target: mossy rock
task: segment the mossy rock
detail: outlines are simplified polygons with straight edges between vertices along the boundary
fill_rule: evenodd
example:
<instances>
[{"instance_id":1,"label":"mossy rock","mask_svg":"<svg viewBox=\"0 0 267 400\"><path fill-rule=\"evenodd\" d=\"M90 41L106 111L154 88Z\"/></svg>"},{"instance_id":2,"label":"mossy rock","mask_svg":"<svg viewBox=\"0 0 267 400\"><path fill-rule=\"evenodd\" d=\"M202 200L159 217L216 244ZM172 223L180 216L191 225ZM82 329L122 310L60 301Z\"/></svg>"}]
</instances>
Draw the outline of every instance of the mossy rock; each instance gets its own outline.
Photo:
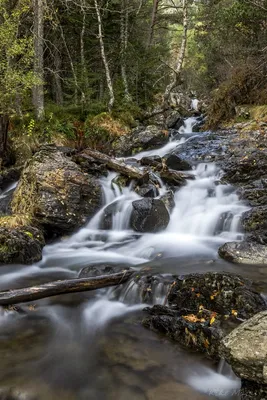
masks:
<instances>
[{"instance_id":1,"label":"mossy rock","mask_svg":"<svg viewBox=\"0 0 267 400\"><path fill-rule=\"evenodd\" d=\"M31 264L40 261L42 258L42 250L45 244L44 238L42 232L38 229L34 227L30 226L13 227L5 226L0 226L0 263L7 264L15 263L24 264ZM1 224L1 218L0 221Z\"/></svg>"},{"instance_id":2,"label":"mossy rock","mask_svg":"<svg viewBox=\"0 0 267 400\"><path fill-rule=\"evenodd\" d=\"M28 215L45 230L46 234L51 235L68 233L84 223L100 209L102 202L102 193L100 184L94 176L82 172L78 165L73 162L54 146L44 146L27 162L18 185L15 191L11 206L13 214Z\"/></svg>"}]
</instances>

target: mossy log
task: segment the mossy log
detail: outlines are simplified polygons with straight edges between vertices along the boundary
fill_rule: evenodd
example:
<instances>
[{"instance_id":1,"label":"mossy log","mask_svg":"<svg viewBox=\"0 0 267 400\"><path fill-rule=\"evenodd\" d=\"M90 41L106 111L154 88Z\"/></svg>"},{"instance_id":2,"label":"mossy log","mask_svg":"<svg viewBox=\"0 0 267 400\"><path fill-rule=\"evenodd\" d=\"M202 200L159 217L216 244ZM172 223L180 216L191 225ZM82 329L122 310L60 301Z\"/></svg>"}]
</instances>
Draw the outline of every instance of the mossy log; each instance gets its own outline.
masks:
<instances>
[{"instance_id":1,"label":"mossy log","mask_svg":"<svg viewBox=\"0 0 267 400\"><path fill-rule=\"evenodd\" d=\"M79 278L67 280L60 280L30 287L4 291L0 291L0 305L9 305L33 301L57 295L71 293L95 290L101 288L118 285L127 281L133 274L133 270L127 270L109 275L104 275L95 277L83 278Z\"/></svg>"},{"instance_id":2,"label":"mossy log","mask_svg":"<svg viewBox=\"0 0 267 400\"><path fill-rule=\"evenodd\" d=\"M92 158L101 163L106 164L107 167L115 171L132 179L140 179L143 177L144 173L138 169L134 167L127 165L123 162L113 158L107 155L97 151L89 149L85 149L81 155L85 158L86 155Z\"/></svg>"}]
</instances>

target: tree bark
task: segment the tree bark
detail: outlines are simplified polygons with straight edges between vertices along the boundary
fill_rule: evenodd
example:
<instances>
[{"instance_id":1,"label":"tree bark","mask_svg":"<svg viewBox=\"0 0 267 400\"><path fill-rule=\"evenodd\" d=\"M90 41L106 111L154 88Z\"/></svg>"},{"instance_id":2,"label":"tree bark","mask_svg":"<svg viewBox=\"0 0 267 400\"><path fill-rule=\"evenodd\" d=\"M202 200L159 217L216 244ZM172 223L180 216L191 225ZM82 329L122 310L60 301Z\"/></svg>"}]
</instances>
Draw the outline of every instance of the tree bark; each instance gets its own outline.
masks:
<instances>
[{"instance_id":1,"label":"tree bark","mask_svg":"<svg viewBox=\"0 0 267 400\"><path fill-rule=\"evenodd\" d=\"M54 62L55 70L54 74L55 88L55 99L57 104L59 105L63 105L63 95L61 78L60 74L61 68L61 57L58 45L58 42L56 46L55 45L54 56Z\"/></svg>"},{"instance_id":2,"label":"tree bark","mask_svg":"<svg viewBox=\"0 0 267 400\"><path fill-rule=\"evenodd\" d=\"M125 164L124 162L120 161L117 160L110 157L105 154L89 149L85 149L81 155L83 157L87 155L88 156L95 159L97 161L107 165L107 167L132 179L139 179L143 178L144 174L143 172L136 168Z\"/></svg>"},{"instance_id":3,"label":"tree bark","mask_svg":"<svg viewBox=\"0 0 267 400\"><path fill-rule=\"evenodd\" d=\"M170 84L166 87L164 95L164 108L167 108L171 91L177 87L181 82L181 74L183 62L184 61L187 42L188 22L188 0L182 0L183 14L183 30L182 41L178 57L176 66L174 70L174 73L173 78Z\"/></svg>"},{"instance_id":4,"label":"tree bark","mask_svg":"<svg viewBox=\"0 0 267 400\"><path fill-rule=\"evenodd\" d=\"M120 23L121 43L121 72L124 89L124 96L126 101L129 102L131 101L131 96L129 92L128 80L127 76L126 67L126 58L128 43L128 29L129 15L129 11L128 6L129 8L128 0L121 0L121 19Z\"/></svg>"},{"instance_id":5,"label":"tree bark","mask_svg":"<svg viewBox=\"0 0 267 400\"><path fill-rule=\"evenodd\" d=\"M34 104L36 118L39 120L43 119L44 115L44 89L43 85L44 77L44 60L43 56L44 48L44 9L43 0L33 0L34 20L34 56L34 72L39 81L33 88L33 106Z\"/></svg>"},{"instance_id":6,"label":"tree bark","mask_svg":"<svg viewBox=\"0 0 267 400\"><path fill-rule=\"evenodd\" d=\"M151 23L149 32L148 43L148 49L151 45L153 40L155 28L156 21L158 12L158 8L159 6L160 0L154 0L153 3L153 7L151 19Z\"/></svg>"},{"instance_id":7,"label":"tree bark","mask_svg":"<svg viewBox=\"0 0 267 400\"><path fill-rule=\"evenodd\" d=\"M112 81L109 67L106 55L103 36L102 21L100 13L99 5L97 0L94 0L95 7L98 23L98 35L102 60L105 68L105 72L107 84L109 92L109 100L108 107L109 111L111 111L114 105L115 99Z\"/></svg>"},{"instance_id":8,"label":"tree bark","mask_svg":"<svg viewBox=\"0 0 267 400\"><path fill-rule=\"evenodd\" d=\"M5 115L0 115L0 168L2 163L2 162L5 157L6 153L7 143L8 132L9 122L9 118L8 116L4 114Z\"/></svg>"},{"instance_id":9,"label":"tree bark","mask_svg":"<svg viewBox=\"0 0 267 400\"><path fill-rule=\"evenodd\" d=\"M61 280L47 283L40 285L18 289L3 291L0 292L0 305L9 305L33 301L62 294L89 291L111 286L115 286L126 282L132 275L134 271L126 270L121 272L110 275L104 275L96 277L71 279L69 280Z\"/></svg>"}]
</instances>

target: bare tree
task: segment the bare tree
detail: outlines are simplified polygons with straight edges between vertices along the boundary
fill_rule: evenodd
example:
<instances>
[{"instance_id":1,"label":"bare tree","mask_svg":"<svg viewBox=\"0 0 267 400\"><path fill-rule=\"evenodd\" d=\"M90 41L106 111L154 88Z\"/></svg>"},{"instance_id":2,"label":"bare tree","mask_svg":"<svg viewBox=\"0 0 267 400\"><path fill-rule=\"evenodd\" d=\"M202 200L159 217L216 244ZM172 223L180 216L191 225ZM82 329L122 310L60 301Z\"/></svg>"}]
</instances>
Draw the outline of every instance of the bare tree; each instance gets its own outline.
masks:
<instances>
[{"instance_id":1,"label":"bare tree","mask_svg":"<svg viewBox=\"0 0 267 400\"><path fill-rule=\"evenodd\" d=\"M106 80L108 88L109 94L109 101L108 105L109 111L111 111L114 105L115 99L112 81L109 67L106 55L103 36L102 19L101 20L100 8L98 2L98 0L94 0L95 9L97 17L98 25L98 35L100 47L101 55L105 70Z\"/></svg>"},{"instance_id":2,"label":"bare tree","mask_svg":"<svg viewBox=\"0 0 267 400\"><path fill-rule=\"evenodd\" d=\"M149 32L148 43L148 47L150 47L152 43L154 35L155 28L157 17L158 12L159 4L161 0L153 0L153 7L151 19L151 23Z\"/></svg>"},{"instance_id":3,"label":"bare tree","mask_svg":"<svg viewBox=\"0 0 267 400\"><path fill-rule=\"evenodd\" d=\"M38 83L33 87L33 103L35 110L36 118L40 120L44 117L44 89L43 85L44 77L44 23L44 7L43 0L33 0L34 22L34 71L35 75L38 79Z\"/></svg>"},{"instance_id":4,"label":"bare tree","mask_svg":"<svg viewBox=\"0 0 267 400\"><path fill-rule=\"evenodd\" d=\"M128 36L129 14L129 5L128 0L121 0L121 18L120 22L121 44L121 72L123 84L124 86L125 100L129 102L131 101L131 96L129 92L128 80L127 76L126 67L126 58L128 43Z\"/></svg>"},{"instance_id":5,"label":"bare tree","mask_svg":"<svg viewBox=\"0 0 267 400\"><path fill-rule=\"evenodd\" d=\"M171 82L167 86L165 90L164 97L164 108L166 108L167 107L171 92L174 89L181 83L181 74L183 63L185 56L187 42L188 26L188 0L182 0L183 22L183 29L182 40L177 60L176 64L173 70L173 77Z\"/></svg>"}]
</instances>

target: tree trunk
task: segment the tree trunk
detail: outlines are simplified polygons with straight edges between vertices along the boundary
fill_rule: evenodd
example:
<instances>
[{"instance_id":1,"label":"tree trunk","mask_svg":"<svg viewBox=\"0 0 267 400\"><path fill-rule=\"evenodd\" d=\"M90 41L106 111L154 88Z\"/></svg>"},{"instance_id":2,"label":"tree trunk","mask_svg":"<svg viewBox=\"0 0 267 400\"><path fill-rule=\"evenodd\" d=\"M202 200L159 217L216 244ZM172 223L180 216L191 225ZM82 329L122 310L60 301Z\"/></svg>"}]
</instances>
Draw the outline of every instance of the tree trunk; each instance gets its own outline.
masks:
<instances>
[{"instance_id":1,"label":"tree trunk","mask_svg":"<svg viewBox=\"0 0 267 400\"><path fill-rule=\"evenodd\" d=\"M136 168L125 164L125 163L112 158L100 152L89 149L86 149L79 155L83 157L90 156L88 157L93 158L97 161L101 163L106 164L107 167L132 179L139 179L143 178L144 174L143 172Z\"/></svg>"},{"instance_id":2,"label":"tree trunk","mask_svg":"<svg viewBox=\"0 0 267 400\"><path fill-rule=\"evenodd\" d=\"M107 84L109 92L109 101L108 105L109 111L111 111L114 105L115 99L112 81L109 67L108 62L106 56L104 43L103 36L102 21L99 8L98 1L99 0L94 0L95 7L98 23L98 35L102 60L105 68L105 72Z\"/></svg>"},{"instance_id":3,"label":"tree trunk","mask_svg":"<svg viewBox=\"0 0 267 400\"><path fill-rule=\"evenodd\" d=\"M34 72L39 81L37 85L34 86L33 91L33 103L35 110L36 119L41 120L44 116L44 89L43 85L44 77L44 61L43 57L44 47L44 9L43 0L33 0L34 20L34 68Z\"/></svg>"},{"instance_id":4,"label":"tree trunk","mask_svg":"<svg viewBox=\"0 0 267 400\"><path fill-rule=\"evenodd\" d=\"M55 96L56 104L61 105L63 105L63 95L61 78L60 74L61 68L61 57L58 45L55 46L54 55L54 62L55 70L54 74L55 88Z\"/></svg>"},{"instance_id":5,"label":"tree trunk","mask_svg":"<svg viewBox=\"0 0 267 400\"><path fill-rule=\"evenodd\" d=\"M86 64L85 59L84 40L86 24L86 14L84 9L84 5L82 2L81 6L81 10L83 15L83 21L82 28L80 36L80 46L81 58L82 78L82 86L83 84L86 90L85 91L87 93L88 85L89 87L88 82ZM81 102L83 103L87 101L86 96L83 90L81 96Z\"/></svg>"},{"instance_id":6,"label":"tree trunk","mask_svg":"<svg viewBox=\"0 0 267 400\"><path fill-rule=\"evenodd\" d=\"M110 275L105 275L96 277L72 279L68 280L62 280L51 282L36 286L10 290L0 292L0 305L9 305L33 301L62 294L79 292L95 290L101 288L118 285L127 281L132 275L134 271L126 270L121 272Z\"/></svg>"},{"instance_id":7,"label":"tree trunk","mask_svg":"<svg viewBox=\"0 0 267 400\"><path fill-rule=\"evenodd\" d=\"M149 32L148 43L148 47L150 47L152 43L154 35L156 21L157 17L158 9L160 1L161 0L154 0L153 3L153 8L152 12L151 23Z\"/></svg>"},{"instance_id":8,"label":"tree trunk","mask_svg":"<svg viewBox=\"0 0 267 400\"><path fill-rule=\"evenodd\" d=\"M9 121L9 117L6 115L0 115L0 168L1 170L3 159L4 159L6 155L7 143L8 131Z\"/></svg>"},{"instance_id":9,"label":"tree trunk","mask_svg":"<svg viewBox=\"0 0 267 400\"><path fill-rule=\"evenodd\" d=\"M172 90L176 88L181 82L181 75L182 67L185 55L186 47L187 43L188 21L188 0L183 0L183 30L182 41L178 57L176 66L174 70L174 73L173 78L170 84L166 87L164 95L164 108L166 109L168 105L170 95Z\"/></svg>"},{"instance_id":10,"label":"tree trunk","mask_svg":"<svg viewBox=\"0 0 267 400\"><path fill-rule=\"evenodd\" d=\"M128 29L129 15L129 11L128 6L129 8L128 0L121 0L121 19L120 23L121 39L121 71L122 79L124 87L125 100L128 102L132 101L131 100L131 96L129 92L129 89L126 68L126 55L128 44Z\"/></svg>"}]
</instances>

